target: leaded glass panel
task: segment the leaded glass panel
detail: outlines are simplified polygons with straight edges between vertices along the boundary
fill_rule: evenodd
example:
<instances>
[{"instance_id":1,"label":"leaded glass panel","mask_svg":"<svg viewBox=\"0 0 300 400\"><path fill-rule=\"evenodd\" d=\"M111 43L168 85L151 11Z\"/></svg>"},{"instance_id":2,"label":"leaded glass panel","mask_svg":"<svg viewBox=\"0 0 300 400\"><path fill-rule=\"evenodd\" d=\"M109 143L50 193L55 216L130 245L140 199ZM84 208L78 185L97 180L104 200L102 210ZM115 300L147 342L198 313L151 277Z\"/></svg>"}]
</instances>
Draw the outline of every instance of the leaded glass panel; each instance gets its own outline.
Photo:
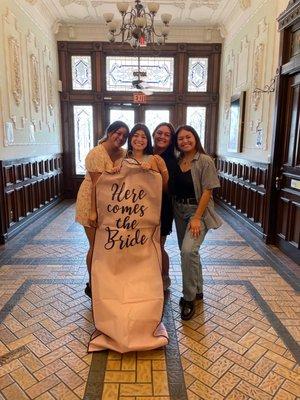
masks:
<instances>
[{"instance_id":1,"label":"leaded glass panel","mask_svg":"<svg viewBox=\"0 0 300 400\"><path fill-rule=\"evenodd\" d=\"M126 109L117 109L111 108L110 111L110 123L111 123L117 120L126 123L130 130L134 125L134 110Z\"/></svg>"},{"instance_id":2,"label":"leaded glass panel","mask_svg":"<svg viewBox=\"0 0 300 400\"><path fill-rule=\"evenodd\" d=\"M73 56L71 57L72 63L72 88L75 90L91 90L92 88L91 71L91 57L89 56Z\"/></svg>"},{"instance_id":3,"label":"leaded glass panel","mask_svg":"<svg viewBox=\"0 0 300 400\"><path fill-rule=\"evenodd\" d=\"M171 57L140 57L140 66L142 86L153 91L160 92L173 92L174 70L174 59ZM137 91L132 85L132 81L138 79L137 75L138 67L138 57L124 57L106 56L106 82L108 91ZM142 75L146 73L146 77Z\"/></svg>"},{"instance_id":4,"label":"leaded glass panel","mask_svg":"<svg viewBox=\"0 0 300 400\"><path fill-rule=\"evenodd\" d=\"M208 63L208 59L206 58L189 58L188 77L188 91L191 92L206 92L207 90Z\"/></svg>"},{"instance_id":5,"label":"leaded glass panel","mask_svg":"<svg viewBox=\"0 0 300 400\"><path fill-rule=\"evenodd\" d=\"M152 134L157 125L162 122L169 122L170 118L170 111L167 109L155 109L157 110L151 109L149 109L145 111L145 123L146 125L149 129L151 134Z\"/></svg>"},{"instance_id":6,"label":"leaded glass panel","mask_svg":"<svg viewBox=\"0 0 300 400\"><path fill-rule=\"evenodd\" d=\"M93 140L94 135L93 128L93 107L89 105L73 106L74 119L75 153L75 170L76 174L85 174L85 159L87 154L94 145Z\"/></svg>"},{"instance_id":7,"label":"leaded glass panel","mask_svg":"<svg viewBox=\"0 0 300 400\"><path fill-rule=\"evenodd\" d=\"M197 132L200 138L201 142L201 143L204 147L205 139L205 135L206 113L206 107L197 107L189 106L191 107L187 107L187 116L186 120L188 125L192 126Z\"/></svg>"}]
</instances>

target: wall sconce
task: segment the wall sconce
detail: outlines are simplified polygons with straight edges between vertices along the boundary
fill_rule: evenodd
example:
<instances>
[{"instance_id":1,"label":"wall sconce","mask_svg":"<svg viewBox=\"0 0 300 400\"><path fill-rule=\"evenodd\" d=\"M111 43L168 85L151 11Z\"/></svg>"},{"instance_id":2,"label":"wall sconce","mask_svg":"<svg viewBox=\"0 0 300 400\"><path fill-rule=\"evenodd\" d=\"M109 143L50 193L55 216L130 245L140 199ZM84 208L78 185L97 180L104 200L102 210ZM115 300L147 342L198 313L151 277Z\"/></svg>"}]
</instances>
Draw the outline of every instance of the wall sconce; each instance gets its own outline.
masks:
<instances>
[{"instance_id":1,"label":"wall sconce","mask_svg":"<svg viewBox=\"0 0 300 400\"><path fill-rule=\"evenodd\" d=\"M259 88L255 88L253 91L254 94L263 93L271 93L275 91L275 87L276 79L279 75L279 71L277 69L276 74L272 80L271 79L270 83L265 85L263 89Z\"/></svg>"}]
</instances>

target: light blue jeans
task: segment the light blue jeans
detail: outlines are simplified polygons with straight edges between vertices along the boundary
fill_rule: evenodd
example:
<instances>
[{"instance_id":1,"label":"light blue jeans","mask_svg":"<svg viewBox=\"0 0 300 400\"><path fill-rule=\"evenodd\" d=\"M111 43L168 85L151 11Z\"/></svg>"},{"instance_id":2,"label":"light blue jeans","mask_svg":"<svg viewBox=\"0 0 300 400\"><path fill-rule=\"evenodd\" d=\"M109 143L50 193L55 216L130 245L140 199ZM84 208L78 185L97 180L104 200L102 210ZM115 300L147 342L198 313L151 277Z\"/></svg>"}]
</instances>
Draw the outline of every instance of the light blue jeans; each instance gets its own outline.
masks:
<instances>
[{"instance_id":1,"label":"light blue jeans","mask_svg":"<svg viewBox=\"0 0 300 400\"><path fill-rule=\"evenodd\" d=\"M175 201L174 204L174 213L178 242L181 254L181 260L182 280L183 290L182 290L184 299L188 301L192 301L196 298L196 293L203 293L203 284L202 267L200 259L199 250L207 232L207 228L201 219L201 230L200 234L196 239L192 236L188 228L188 224L191 217L196 213L197 205L182 204Z\"/></svg>"}]
</instances>

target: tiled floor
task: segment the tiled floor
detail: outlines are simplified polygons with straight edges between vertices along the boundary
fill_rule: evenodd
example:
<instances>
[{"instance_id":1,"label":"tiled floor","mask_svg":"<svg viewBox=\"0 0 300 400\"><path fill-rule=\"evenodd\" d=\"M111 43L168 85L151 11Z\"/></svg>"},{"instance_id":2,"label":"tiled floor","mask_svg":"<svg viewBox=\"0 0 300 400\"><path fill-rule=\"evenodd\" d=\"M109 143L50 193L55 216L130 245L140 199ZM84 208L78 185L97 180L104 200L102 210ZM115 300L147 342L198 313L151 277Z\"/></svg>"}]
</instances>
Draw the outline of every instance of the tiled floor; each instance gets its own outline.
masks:
<instances>
[{"instance_id":1,"label":"tiled floor","mask_svg":"<svg viewBox=\"0 0 300 400\"><path fill-rule=\"evenodd\" d=\"M165 349L123 355L113 352L86 354L87 343L93 328L90 300L82 293L87 278L84 259L87 244L81 227L73 222L74 208L71 203L64 202L4 246L0 247L0 372L0 399L16 400L29 399L49 400L53 399L126 400L161 400L278 399L285 400L300 399L300 322L300 268L275 248L268 248L250 231L223 211L224 225L218 230L209 232L201 251L205 281L204 301L198 303L196 316L191 321L183 323L178 313L181 279L179 257L175 235L169 238L167 245L171 260L172 287L165 304L164 321L170 336L170 343Z\"/></svg>"}]
</instances>

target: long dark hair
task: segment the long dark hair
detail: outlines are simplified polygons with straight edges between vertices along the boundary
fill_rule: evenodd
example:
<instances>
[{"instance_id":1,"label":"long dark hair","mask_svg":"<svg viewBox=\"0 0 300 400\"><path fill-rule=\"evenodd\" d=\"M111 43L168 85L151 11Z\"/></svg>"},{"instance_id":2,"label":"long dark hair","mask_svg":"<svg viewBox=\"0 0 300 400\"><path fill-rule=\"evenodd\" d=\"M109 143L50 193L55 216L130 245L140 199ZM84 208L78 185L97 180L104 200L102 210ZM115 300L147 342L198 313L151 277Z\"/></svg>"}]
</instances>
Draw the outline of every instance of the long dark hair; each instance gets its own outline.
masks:
<instances>
[{"instance_id":1,"label":"long dark hair","mask_svg":"<svg viewBox=\"0 0 300 400\"><path fill-rule=\"evenodd\" d=\"M116 132L121 128L125 128L127 132L127 136L129 133L129 128L126 123L125 123L122 121L116 120L118 121L115 121L109 125L107 127L104 135L99 141L99 143L103 143L104 142L108 139L109 135Z\"/></svg>"},{"instance_id":2,"label":"long dark hair","mask_svg":"<svg viewBox=\"0 0 300 400\"><path fill-rule=\"evenodd\" d=\"M160 129L159 128L163 126L167 126L169 128L171 136L170 141L170 143L167 149L162 152L161 156L165 156L166 158L170 158L175 157L175 141L176 143L175 134L175 129L172 123L163 122L159 124L158 124L154 130L152 136L154 138L156 131Z\"/></svg>"},{"instance_id":3,"label":"long dark hair","mask_svg":"<svg viewBox=\"0 0 300 400\"><path fill-rule=\"evenodd\" d=\"M176 149L180 152L180 155L182 155L182 150L181 152L178 146L178 140L177 142L178 137L178 133L179 134L181 130L185 130L193 134L194 137L196 142L196 146L195 147L196 151L200 153L201 154L206 154L206 153L201 143L199 136L197 132L192 126L188 125L181 125L176 129L175 136L175 141L176 139L175 145Z\"/></svg>"},{"instance_id":4,"label":"long dark hair","mask_svg":"<svg viewBox=\"0 0 300 400\"><path fill-rule=\"evenodd\" d=\"M148 128L145 124L139 123L138 123L134 125L134 126L131 130L128 137L128 150L127 154L130 156L132 155L133 151L132 145L131 142L133 135L139 130L143 131L145 133L147 140L147 145L143 152L143 154L148 155L153 155L153 147L151 141L151 137L150 132Z\"/></svg>"}]
</instances>

